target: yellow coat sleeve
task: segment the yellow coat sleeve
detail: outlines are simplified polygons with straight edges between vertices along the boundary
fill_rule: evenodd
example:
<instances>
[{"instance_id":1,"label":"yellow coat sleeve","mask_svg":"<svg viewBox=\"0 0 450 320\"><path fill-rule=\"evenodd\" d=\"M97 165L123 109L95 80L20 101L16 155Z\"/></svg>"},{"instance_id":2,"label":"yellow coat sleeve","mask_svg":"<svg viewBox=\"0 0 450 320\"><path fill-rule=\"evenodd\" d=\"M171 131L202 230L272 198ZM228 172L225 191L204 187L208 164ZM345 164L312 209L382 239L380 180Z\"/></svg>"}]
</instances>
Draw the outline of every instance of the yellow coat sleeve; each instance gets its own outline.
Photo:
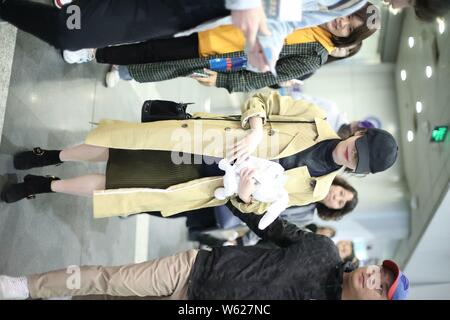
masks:
<instances>
[{"instance_id":1,"label":"yellow coat sleeve","mask_svg":"<svg viewBox=\"0 0 450 320\"><path fill-rule=\"evenodd\" d=\"M263 120L264 125L268 119L292 121L313 121L316 117L324 119L327 115L324 111L314 104L303 100L295 100L291 97L287 96L282 96L277 92L271 92L270 94L258 93L246 101L242 107L242 111L241 124L243 129L249 129L249 125L248 120L252 117L261 117Z\"/></svg>"},{"instance_id":2,"label":"yellow coat sleeve","mask_svg":"<svg viewBox=\"0 0 450 320\"><path fill-rule=\"evenodd\" d=\"M241 124L243 129L249 129L250 127L248 122L250 118L254 117L258 117L262 118L264 125L266 122L267 115L269 111L267 103L265 102L267 101L264 96L259 97L258 95L254 95L254 96L247 100L244 104L241 109L242 116L241 117Z\"/></svg>"},{"instance_id":3,"label":"yellow coat sleeve","mask_svg":"<svg viewBox=\"0 0 450 320\"><path fill-rule=\"evenodd\" d=\"M253 199L252 202L248 203L248 204L241 201L240 200L237 196L230 198L231 204L235 207L240 211L244 213L251 213L260 215L265 213L270 204L271 203L266 203L258 201Z\"/></svg>"}]
</instances>

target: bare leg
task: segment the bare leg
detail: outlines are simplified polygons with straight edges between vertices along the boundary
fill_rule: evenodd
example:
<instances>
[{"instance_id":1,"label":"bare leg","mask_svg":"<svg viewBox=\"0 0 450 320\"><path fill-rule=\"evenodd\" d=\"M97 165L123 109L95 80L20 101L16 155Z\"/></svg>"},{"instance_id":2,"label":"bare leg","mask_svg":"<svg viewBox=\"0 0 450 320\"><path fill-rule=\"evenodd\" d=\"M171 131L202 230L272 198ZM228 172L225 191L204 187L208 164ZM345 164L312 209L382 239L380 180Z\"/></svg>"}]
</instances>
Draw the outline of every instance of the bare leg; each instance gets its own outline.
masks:
<instances>
[{"instance_id":1,"label":"bare leg","mask_svg":"<svg viewBox=\"0 0 450 320\"><path fill-rule=\"evenodd\" d=\"M91 174L70 179L62 180L56 180L51 182L51 189L53 192L70 194L75 195L91 197L95 190L105 190L105 186L106 180L105 175L97 174Z\"/></svg>"},{"instance_id":2,"label":"bare leg","mask_svg":"<svg viewBox=\"0 0 450 320\"><path fill-rule=\"evenodd\" d=\"M85 144L81 144L73 147L67 148L61 151L59 156L61 161L80 161L101 162L106 162L109 157L109 149L107 148L94 146Z\"/></svg>"}]
</instances>

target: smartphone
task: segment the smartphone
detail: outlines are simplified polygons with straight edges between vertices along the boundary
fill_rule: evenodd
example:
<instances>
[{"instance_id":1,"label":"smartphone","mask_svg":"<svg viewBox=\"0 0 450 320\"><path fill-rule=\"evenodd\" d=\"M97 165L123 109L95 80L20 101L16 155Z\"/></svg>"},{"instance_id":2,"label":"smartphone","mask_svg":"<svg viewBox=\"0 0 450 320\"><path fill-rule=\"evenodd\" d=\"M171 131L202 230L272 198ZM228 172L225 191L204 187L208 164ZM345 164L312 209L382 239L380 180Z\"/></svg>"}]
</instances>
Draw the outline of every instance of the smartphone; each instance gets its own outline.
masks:
<instances>
[{"instance_id":1,"label":"smartphone","mask_svg":"<svg viewBox=\"0 0 450 320\"><path fill-rule=\"evenodd\" d=\"M201 73L199 73L195 72L191 74L190 77L198 77L205 78L209 78L209 75Z\"/></svg>"}]
</instances>

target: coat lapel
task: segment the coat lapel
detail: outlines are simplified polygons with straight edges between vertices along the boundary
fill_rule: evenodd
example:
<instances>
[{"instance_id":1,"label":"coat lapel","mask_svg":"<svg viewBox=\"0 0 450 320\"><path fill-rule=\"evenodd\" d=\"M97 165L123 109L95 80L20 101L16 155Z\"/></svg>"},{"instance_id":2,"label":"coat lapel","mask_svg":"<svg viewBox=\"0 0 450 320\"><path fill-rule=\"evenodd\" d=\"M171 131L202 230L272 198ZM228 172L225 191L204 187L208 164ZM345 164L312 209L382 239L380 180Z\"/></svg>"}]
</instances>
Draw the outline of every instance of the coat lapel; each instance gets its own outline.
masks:
<instances>
[{"instance_id":1,"label":"coat lapel","mask_svg":"<svg viewBox=\"0 0 450 320\"><path fill-rule=\"evenodd\" d=\"M293 139L289 143L278 155L275 159L279 159L295 154L299 152L307 149L315 144L325 140L336 139L340 139L340 137L335 133L326 120L316 117L314 120L316 127L317 134L314 140L312 141L309 139L304 139L302 132L297 133Z\"/></svg>"},{"instance_id":2,"label":"coat lapel","mask_svg":"<svg viewBox=\"0 0 450 320\"><path fill-rule=\"evenodd\" d=\"M321 200L326 197L328 193L332 183L334 179L341 170L342 169L339 169L328 174L317 178L315 178L315 185L313 193L313 198Z\"/></svg>"},{"instance_id":3,"label":"coat lapel","mask_svg":"<svg viewBox=\"0 0 450 320\"><path fill-rule=\"evenodd\" d=\"M340 169L332 172L326 175L319 177L311 177L306 166L304 166L285 171L288 177L288 180L285 186L290 196L290 205L304 205L321 200L326 197L327 194L334 179L342 169Z\"/></svg>"},{"instance_id":4,"label":"coat lapel","mask_svg":"<svg viewBox=\"0 0 450 320\"><path fill-rule=\"evenodd\" d=\"M328 122L324 119L318 118L316 116L315 120L317 132L317 137L315 140L316 143L318 143L325 140L336 139L341 139L335 132L331 127Z\"/></svg>"}]
</instances>

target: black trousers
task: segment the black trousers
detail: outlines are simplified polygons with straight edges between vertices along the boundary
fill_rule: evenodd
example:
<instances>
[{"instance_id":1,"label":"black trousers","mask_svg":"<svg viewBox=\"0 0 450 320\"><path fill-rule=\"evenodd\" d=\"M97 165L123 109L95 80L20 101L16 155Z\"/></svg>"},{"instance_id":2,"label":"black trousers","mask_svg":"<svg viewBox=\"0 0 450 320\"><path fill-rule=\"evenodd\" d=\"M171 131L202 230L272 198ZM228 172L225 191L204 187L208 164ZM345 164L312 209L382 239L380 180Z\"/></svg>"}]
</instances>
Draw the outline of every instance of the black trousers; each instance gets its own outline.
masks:
<instances>
[{"instance_id":1,"label":"black trousers","mask_svg":"<svg viewBox=\"0 0 450 320\"><path fill-rule=\"evenodd\" d=\"M113 46L97 49L96 54L96 59L98 63L121 65L144 64L148 63L169 61L186 59L199 58L198 32L189 36L163 39L152 39L144 42L133 44Z\"/></svg>"},{"instance_id":2,"label":"black trousers","mask_svg":"<svg viewBox=\"0 0 450 320\"><path fill-rule=\"evenodd\" d=\"M184 212L164 218L167 219L174 219L183 217L187 218L186 222L186 226L189 228L190 232L200 232L218 227L217 221L215 217L214 211L214 207L207 208L203 208ZM144 213L152 216L159 217L163 218L161 212L144 212Z\"/></svg>"},{"instance_id":3,"label":"black trousers","mask_svg":"<svg viewBox=\"0 0 450 320\"><path fill-rule=\"evenodd\" d=\"M225 9L225 0L76 0L59 10L53 6L24 0L1 0L0 5L0 18L60 49L78 50L84 48L100 48L112 45L145 41L150 39L157 38L169 37L178 32L189 29L209 20L229 15L229 11Z\"/></svg>"}]
</instances>

